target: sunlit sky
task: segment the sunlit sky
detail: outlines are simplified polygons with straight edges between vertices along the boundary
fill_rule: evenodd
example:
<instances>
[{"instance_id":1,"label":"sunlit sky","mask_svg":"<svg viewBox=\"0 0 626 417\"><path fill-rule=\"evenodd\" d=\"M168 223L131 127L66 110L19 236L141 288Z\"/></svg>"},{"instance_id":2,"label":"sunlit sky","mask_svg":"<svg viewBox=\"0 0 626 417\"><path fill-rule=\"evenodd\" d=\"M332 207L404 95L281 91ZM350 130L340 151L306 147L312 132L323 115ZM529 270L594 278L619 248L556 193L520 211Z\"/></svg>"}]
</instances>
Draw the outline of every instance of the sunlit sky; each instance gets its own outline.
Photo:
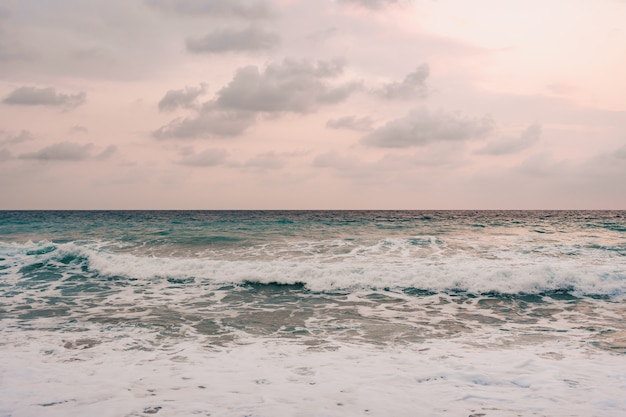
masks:
<instances>
[{"instance_id":1,"label":"sunlit sky","mask_svg":"<svg viewBox=\"0 0 626 417\"><path fill-rule=\"evenodd\" d=\"M626 209L626 0L113 0L0 0L0 209Z\"/></svg>"}]
</instances>

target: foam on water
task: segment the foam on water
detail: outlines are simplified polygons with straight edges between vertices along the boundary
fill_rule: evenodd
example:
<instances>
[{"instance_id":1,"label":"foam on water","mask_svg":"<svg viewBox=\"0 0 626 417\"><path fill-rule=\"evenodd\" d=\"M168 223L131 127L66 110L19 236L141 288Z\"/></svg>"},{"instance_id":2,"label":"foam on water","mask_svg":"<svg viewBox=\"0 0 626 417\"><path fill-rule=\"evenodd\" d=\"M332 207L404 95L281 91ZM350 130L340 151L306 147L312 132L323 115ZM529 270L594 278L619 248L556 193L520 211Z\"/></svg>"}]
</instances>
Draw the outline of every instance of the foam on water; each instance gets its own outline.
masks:
<instances>
[{"instance_id":1,"label":"foam on water","mask_svg":"<svg viewBox=\"0 0 626 417\"><path fill-rule=\"evenodd\" d=\"M487 252L463 250L443 255L433 254L430 248L428 256L414 256L410 251L414 243L378 241L370 246L354 247L339 256L335 253L318 253L314 256L304 257L299 253L293 254L292 246L301 247L302 243L287 243L272 257L252 259L221 259L215 254L205 253L194 257L142 256L132 253L120 253L100 248L108 246L104 243L81 244L75 243L56 244L48 242L0 245L0 265L6 277L15 279L38 268L50 267L65 275L90 272L106 277L121 277L144 280L173 279L189 279L218 286L251 282L261 283L300 284L313 291L326 291L391 288L398 289L412 288L437 292L462 291L478 294L493 292L504 294L537 293L559 290L566 290L577 295L607 296L621 298L626 294L626 256L592 248L585 251L579 249L576 256L555 254L553 250L514 251L498 249ZM322 242L327 247L337 247L337 242ZM393 246L381 252L378 246Z\"/></svg>"},{"instance_id":2,"label":"foam on water","mask_svg":"<svg viewBox=\"0 0 626 417\"><path fill-rule=\"evenodd\" d=\"M337 345L332 349L315 349L300 344L256 339L229 349L207 349L197 343L180 343L170 347L147 351L128 348L128 338L92 346L73 344L57 333L37 334L38 343L22 344L17 348L3 349L2 384L0 388L0 413L16 417L33 416L139 416L157 413L161 416L217 415L222 416L411 416L469 415L502 416L520 415L613 417L626 412L626 400L623 395L626 385L622 356L610 356L587 352L565 344L553 343L507 349L473 349L452 341L434 341L415 347L380 348L347 344ZM127 337L142 338L141 334L134 330Z\"/></svg>"},{"instance_id":3,"label":"foam on water","mask_svg":"<svg viewBox=\"0 0 626 417\"><path fill-rule=\"evenodd\" d=\"M295 213L29 212L0 214L0 416L138 416L156 414L160 416L216 415L223 416L512 416L625 415L626 355L626 217L623 212L451 213L371 212Z\"/></svg>"}]
</instances>

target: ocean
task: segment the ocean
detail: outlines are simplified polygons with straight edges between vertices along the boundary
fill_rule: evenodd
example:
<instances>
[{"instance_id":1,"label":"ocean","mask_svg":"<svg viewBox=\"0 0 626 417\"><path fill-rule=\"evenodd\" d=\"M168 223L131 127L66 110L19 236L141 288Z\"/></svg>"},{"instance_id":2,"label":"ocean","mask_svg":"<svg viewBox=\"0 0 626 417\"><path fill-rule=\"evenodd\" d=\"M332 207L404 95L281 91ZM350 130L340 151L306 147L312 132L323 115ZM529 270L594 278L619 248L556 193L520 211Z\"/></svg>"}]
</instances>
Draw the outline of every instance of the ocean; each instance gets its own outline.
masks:
<instances>
[{"instance_id":1,"label":"ocean","mask_svg":"<svg viewBox=\"0 0 626 417\"><path fill-rule=\"evenodd\" d=\"M257 417L328 416L626 416L626 211L1 211L0 216L0 416L253 416Z\"/></svg>"}]
</instances>

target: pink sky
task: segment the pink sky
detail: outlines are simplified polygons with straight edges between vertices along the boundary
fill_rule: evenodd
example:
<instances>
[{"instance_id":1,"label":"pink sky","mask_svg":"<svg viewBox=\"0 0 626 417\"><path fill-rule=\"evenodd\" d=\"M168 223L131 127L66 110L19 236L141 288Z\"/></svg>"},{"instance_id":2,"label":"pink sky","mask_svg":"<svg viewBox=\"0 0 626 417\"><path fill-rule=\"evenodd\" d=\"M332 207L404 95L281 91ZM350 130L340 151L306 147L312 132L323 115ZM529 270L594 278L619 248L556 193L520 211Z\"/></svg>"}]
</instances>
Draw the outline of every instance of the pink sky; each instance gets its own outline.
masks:
<instances>
[{"instance_id":1,"label":"pink sky","mask_svg":"<svg viewBox=\"0 0 626 417\"><path fill-rule=\"evenodd\" d=\"M169 0L0 0L0 209L626 209L626 1L615 0L551 2L528 0Z\"/></svg>"}]
</instances>

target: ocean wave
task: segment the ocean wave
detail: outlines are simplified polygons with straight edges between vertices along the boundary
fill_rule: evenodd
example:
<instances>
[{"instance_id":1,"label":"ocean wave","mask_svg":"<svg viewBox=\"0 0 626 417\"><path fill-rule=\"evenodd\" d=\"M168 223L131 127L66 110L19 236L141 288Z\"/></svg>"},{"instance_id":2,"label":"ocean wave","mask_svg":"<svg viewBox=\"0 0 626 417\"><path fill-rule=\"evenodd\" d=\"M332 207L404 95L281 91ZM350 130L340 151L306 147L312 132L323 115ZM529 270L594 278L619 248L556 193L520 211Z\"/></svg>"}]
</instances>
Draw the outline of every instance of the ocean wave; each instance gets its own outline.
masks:
<instances>
[{"instance_id":1,"label":"ocean wave","mask_svg":"<svg viewBox=\"0 0 626 417\"><path fill-rule=\"evenodd\" d=\"M453 251L449 253L429 252L430 256L412 256L400 250L396 251L373 249L375 245L346 252L343 257L332 256L320 257L295 255L290 259L283 254L279 257L259 259L225 259L205 253L201 256L179 257L163 256L142 256L135 253L113 251L109 242L79 243L55 243L37 242L0 244L0 272L2 279L22 279L44 270L58 274L83 274L106 277L120 277L148 282L170 280L185 283L197 282L218 286L252 283L300 284L310 291L349 291L363 289L414 289L432 292L451 292L518 294L535 294L557 291L564 291L577 295L616 297L626 296L626 263L623 256L609 256L605 252L589 251L583 256L570 256L558 257L538 251L513 251L487 256L482 252ZM390 242L379 242L377 246L384 246ZM415 244L408 242L407 247Z\"/></svg>"}]
</instances>

